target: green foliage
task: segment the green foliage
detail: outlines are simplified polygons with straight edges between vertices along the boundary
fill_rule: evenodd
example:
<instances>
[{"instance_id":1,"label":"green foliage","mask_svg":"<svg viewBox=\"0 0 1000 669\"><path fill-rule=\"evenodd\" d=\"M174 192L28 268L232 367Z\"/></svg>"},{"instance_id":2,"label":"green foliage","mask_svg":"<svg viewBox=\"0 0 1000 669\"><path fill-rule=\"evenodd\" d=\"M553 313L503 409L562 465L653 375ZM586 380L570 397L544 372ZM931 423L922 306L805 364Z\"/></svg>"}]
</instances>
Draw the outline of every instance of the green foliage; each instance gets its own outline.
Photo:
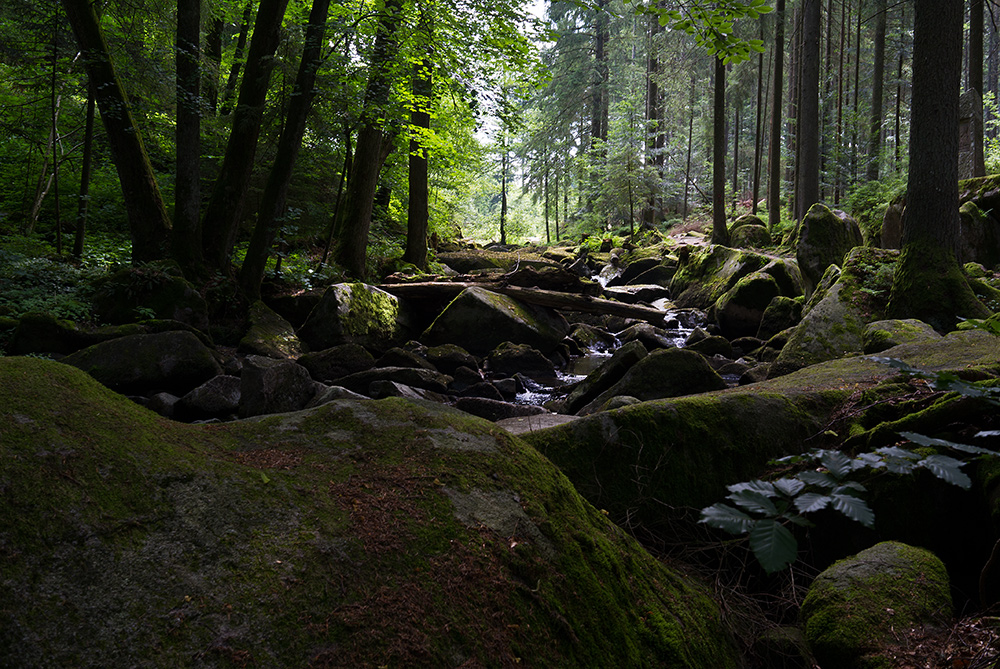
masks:
<instances>
[{"instance_id":1,"label":"green foliage","mask_svg":"<svg viewBox=\"0 0 1000 669\"><path fill-rule=\"evenodd\" d=\"M772 461L772 465L805 467L802 471L773 481L756 480L728 486L730 503L717 503L703 509L700 522L733 534L748 534L751 550L765 571L773 573L787 568L797 557L797 541L787 525L812 526L806 515L826 509L832 509L867 527L873 527L875 516L863 496L867 489L852 477L861 472L910 475L922 468L941 480L968 490L972 480L961 469L966 462L936 451L946 450L979 457L1000 455L988 449L903 431L899 436L914 444L935 451L929 454L891 445L852 457L836 450L816 449L802 455L789 456ZM915 368L898 359L873 357L877 361L899 370L908 375L924 379L936 390L950 391L1000 405L1000 388L984 387L966 382L949 372L930 372Z\"/></svg>"},{"instance_id":2,"label":"green foliage","mask_svg":"<svg viewBox=\"0 0 1000 669\"><path fill-rule=\"evenodd\" d=\"M67 263L45 257L35 257L11 249L34 253L48 249L47 243L33 238L17 237L0 237L0 314L18 317L29 312L42 312L51 314L56 317L79 321L89 320L92 315L88 291L90 281L96 274L91 270L81 269Z\"/></svg>"},{"instance_id":3,"label":"green foliage","mask_svg":"<svg viewBox=\"0 0 1000 669\"><path fill-rule=\"evenodd\" d=\"M705 2L698 0L684 5L679 9L670 9L657 5L637 6L636 11L641 13L650 12L657 14L660 24L694 36L698 45L706 49L710 55L719 57L726 63L738 63L749 59L753 53L764 53L764 42L759 39L748 39L737 36L735 30L736 22L742 18L757 19L773 10L765 0L725 0L721 2Z\"/></svg>"},{"instance_id":4,"label":"green foliage","mask_svg":"<svg viewBox=\"0 0 1000 669\"><path fill-rule=\"evenodd\" d=\"M877 245L880 234L883 217L891 200L905 190L905 174L899 174L894 177L861 183L848 190L847 197L847 210L858 222L867 245Z\"/></svg>"}]
</instances>

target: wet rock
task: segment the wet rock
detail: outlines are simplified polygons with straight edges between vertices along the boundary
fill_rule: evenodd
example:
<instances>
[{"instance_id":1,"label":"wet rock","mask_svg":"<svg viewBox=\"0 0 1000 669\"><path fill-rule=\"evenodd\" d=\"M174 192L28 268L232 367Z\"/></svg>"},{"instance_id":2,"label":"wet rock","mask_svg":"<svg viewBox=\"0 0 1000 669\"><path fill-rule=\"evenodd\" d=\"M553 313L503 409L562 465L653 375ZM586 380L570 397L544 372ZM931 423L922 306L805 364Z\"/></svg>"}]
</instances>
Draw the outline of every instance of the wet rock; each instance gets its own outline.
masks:
<instances>
[{"instance_id":1,"label":"wet rock","mask_svg":"<svg viewBox=\"0 0 1000 669\"><path fill-rule=\"evenodd\" d=\"M628 395L644 401L705 392L725 388L726 384L699 353L682 349L671 348L654 351L632 366L620 380L578 411L578 415L586 415L598 410L609 398L619 395Z\"/></svg>"},{"instance_id":2,"label":"wet rock","mask_svg":"<svg viewBox=\"0 0 1000 669\"><path fill-rule=\"evenodd\" d=\"M552 310L521 303L508 297L477 287L472 287L462 292L435 320L419 339L429 346L453 343L476 355L485 355L504 342L511 341L527 345L546 353L553 351L570 330L564 318Z\"/></svg>"},{"instance_id":3,"label":"wet rock","mask_svg":"<svg viewBox=\"0 0 1000 669\"><path fill-rule=\"evenodd\" d=\"M707 357L720 356L731 360L734 356L734 352L731 344L728 339L719 335L708 335L704 337L685 345L686 349L699 353Z\"/></svg>"},{"instance_id":4,"label":"wet rock","mask_svg":"<svg viewBox=\"0 0 1000 669\"><path fill-rule=\"evenodd\" d=\"M166 391L180 396L223 371L210 349L193 333L186 331L172 331L163 333L130 335L99 343L65 357L60 361L85 371L104 385L123 394L149 395L155 392Z\"/></svg>"},{"instance_id":5,"label":"wet rock","mask_svg":"<svg viewBox=\"0 0 1000 669\"><path fill-rule=\"evenodd\" d=\"M554 364L538 350L526 345L504 342L488 354L484 362L484 367L493 373L508 376L522 374L534 379L553 379L556 375Z\"/></svg>"},{"instance_id":6,"label":"wet rock","mask_svg":"<svg viewBox=\"0 0 1000 669\"><path fill-rule=\"evenodd\" d=\"M445 343L441 345L426 348L426 359L440 372L451 375L458 369L462 367L475 370L480 366L477 358L469 353L464 349L454 344Z\"/></svg>"},{"instance_id":7,"label":"wet rock","mask_svg":"<svg viewBox=\"0 0 1000 669\"><path fill-rule=\"evenodd\" d=\"M454 378L449 385L449 391L456 393L460 393L478 384L483 382L483 377L478 368L474 369L469 367L459 366L450 375Z\"/></svg>"},{"instance_id":8,"label":"wet rock","mask_svg":"<svg viewBox=\"0 0 1000 669\"><path fill-rule=\"evenodd\" d=\"M673 348L678 344L672 336L665 330L654 326L648 323L638 323L632 325L618 333L618 338L623 344L633 341L638 341L642 343L647 350L654 350L660 348Z\"/></svg>"},{"instance_id":9,"label":"wet rock","mask_svg":"<svg viewBox=\"0 0 1000 669\"><path fill-rule=\"evenodd\" d=\"M421 388L416 388L392 381L386 380L373 381L369 386L368 393L369 397L376 400L391 397L396 397L410 399L423 400L443 403L446 399L443 395Z\"/></svg>"},{"instance_id":10,"label":"wet rock","mask_svg":"<svg viewBox=\"0 0 1000 669\"><path fill-rule=\"evenodd\" d=\"M618 343L618 339L614 334L593 326L581 323L573 324L573 328L568 336L582 348L594 351L606 351L611 349Z\"/></svg>"},{"instance_id":11,"label":"wet rock","mask_svg":"<svg viewBox=\"0 0 1000 669\"><path fill-rule=\"evenodd\" d=\"M435 366L427 360L416 353L399 347L394 347L385 352L375 363L375 367L409 367L425 369L433 371L438 371Z\"/></svg>"},{"instance_id":12,"label":"wet rock","mask_svg":"<svg viewBox=\"0 0 1000 669\"><path fill-rule=\"evenodd\" d=\"M434 371L418 368L396 367L376 368L355 373L338 379L337 384L361 394L368 394L370 385L377 381L390 381L431 391L442 395L447 393L452 377Z\"/></svg>"},{"instance_id":13,"label":"wet rock","mask_svg":"<svg viewBox=\"0 0 1000 669\"><path fill-rule=\"evenodd\" d=\"M542 407L512 403L479 397L461 397L456 400L455 407L462 411L487 420L494 421L519 417L536 415L547 413Z\"/></svg>"},{"instance_id":14,"label":"wet rock","mask_svg":"<svg viewBox=\"0 0 1000 669\"><path fill-rule=\"evenodd\" d=\"M620 347L611 357L592 372L571 391L565 400L564 408L566 412L574 414L622 379L633 366L647 356L647 350L640 341L632 341Z\"/></svg>"},{"instance_id":15,"label":"wet rock","mask_svg":"<svg viewBox=\"0 0 1000 669\"><path fill-rule=\"evenodd\" d=\"M478 397L500 401L504 401L505 398L493 383L486 381L479 381L479 382L469 386L459 391L455 391L454 383L449 389L462 397Z\"/></svg>"}]
</instances>

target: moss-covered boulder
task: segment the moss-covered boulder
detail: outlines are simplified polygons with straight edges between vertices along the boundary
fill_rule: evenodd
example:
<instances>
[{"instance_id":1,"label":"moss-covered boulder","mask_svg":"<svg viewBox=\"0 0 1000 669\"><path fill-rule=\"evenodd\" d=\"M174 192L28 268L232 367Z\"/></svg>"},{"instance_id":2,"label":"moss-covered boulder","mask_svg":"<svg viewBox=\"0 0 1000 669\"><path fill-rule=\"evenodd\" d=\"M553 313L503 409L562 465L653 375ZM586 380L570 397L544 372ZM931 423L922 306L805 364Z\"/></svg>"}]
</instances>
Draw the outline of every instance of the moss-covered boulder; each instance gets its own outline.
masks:
<instances>
[{"instance_id":1,"label":"moss-covered boulder","mask_svg":"<svg viewBox=\"0 0 1000 669\"><path fill-rule=\"evenodd\" d=\"M484 367L497 375L510 376L521 374L534 379L555 379L556 375L554 363L535 348L522 344L513 343L508 341L500 344L487 355L484 361Z\"/></svg>"},{"instance_id":2,"label":"moss-covered boulder","mask_svg":"<svg viewBox=\"0 0 1000 669\"><path fill-rule=\"evenodd\" d=\"M179 321L208 333L208 306L205 300L193 285L185 280L177 266L168 262L124 268L94 283L93 309L101 321L113 324L123 324L152 318Z\"/></svg>"},{"instance_id":3,"label":"moss-covered boulder","mask_svg":"<svg viewBox=\"0 0 1000 669\"><path fill-rule=\"evenodd\" d=\"M65 357L61 362L81 369L106 386L118 392L128 394L145 395L160 391L166 391L181 396L214 376L222 373L222 369L212 351L193 333L186 331L169 331L160 333L130 335L99 343Z\"/></svg>"},{"instance_id":4,"label":"moss-covered boulder","mask_svg":"<svg viewBox=\"0 0 1000 669\"><path fill-rule=\"evenodd\" d=\"M476 355L485 355L504 342L510 341L528 345L545 353L552 352L569 331L568 323L554 311L525 303L475 286L465 290L449 304L420 337L421 342L429 346L453 343Z\"/></svg>"},{"instance_id":5,"label":"moss-covered boulder","mask_svg":"<svg viewBox=\"0 0 1000 669\"><path fill-rule=\"evenodd\" d=\"M303 354L297 362L308 370L313 379L325 383L332 383L343 377L359 372L369 370L375 366L375 359L369 351L360 344L354 343L348 343L322 350Z\"/></svg>"},{"instance_id":6,"label":"moss-covered boulder","mask_svg":"<svg viewBox=\"0 0 1000 669\"><path fill-rule=\"evenodd\" d=\"M496 426L443 407L400 400L335 402L307 411L208 427L169 422L107 390L72 367L27 358L1 358L0 363L0 517L0 664L26 666L515 666L658 666L718 669L740 664L718 609L702 586L659 563L577 494L565 477L533 449Z\"/></svg>"},{"instance_id":7,"label":"moss-covered boulder","mask_svg":"<svg viewBox=\"0 0 1000 669\"><path fill-rule=\"evenodd\" d=\"M811 295L829 265L841 265L846 254L853 248L863 244L863 238L857 222L842 211L830 209L824 205L818 203L812 205L798 228L796 244L796 258L806 284L806 293Z\"/></svg>"},{"instance_id":8,"label":"moss-covered boulder","mask_svg":"<svg viewBox=\"0 0 1000 669\"><path fill-rule=\"evenodd\" d=\"M747 213L739 216L730 224L729 229L730 237L739 228L747 226L753 226L766 227L765 223L761 218L754 214Z\"/></svg>"},{"instance_id":9,"label":"moss-covered boulder","mask_svg":"<svg viewBox=\"0 0 1000 669\"><path fill-rule=\"evenodd\" d=\"M803 301L779 295L772 299L763 312L756 336L757 338L765 341L783 331L796 325L801 321L803 309Z\"/></svg>"},{"instance_id":10,"label":"moss-covered boulder","mask_svg":"<svg viewBox=\"0 0 1000 669\"><path fill-rule=\"evenodd\" d=\"M575 413L622 379L629 369L647 356L647 351L641 342L633 340L620 347L605 361L576 386L566 397L564 403L564 408L567 413Z\"/></svg>"},{"instance_id":11,"label":"moss-covered boulder","mask_svg":"<svg viewBox=\"0 0 1000 669\"><path fill-rule=\"evenodd\" d=\"M960 230L956 255L961 263L975 262L992 268L1000 264L1000 222L990 213L985 212L973 201L967 201L960 206Z\"/></svg>"},{"instance_id":12,"label":"moss-covered boulder","mask_svg":"<svg viewBox=\"0 0 1000 669\"><path fill-rule=\"evenodd\" d=\"M948 575L942 562L932 552L897 542L883 542L835 564L820 574L811 585L802 606L800 615L810 647L821 665L843 669L879 669L897 666L879 651L885 643L895 639L894 630L948 621L953 613Z\"/></svg>"},{"instance_id":13,"label":"moss-covered boulder","mask_svg":"<svg viewBox=\"0 0 1000 669\"><path fill-rule=\"evenodd\" d=\"M599 411L607 401L616 396L630 396L643 401L706 392L725 388L725 382L708 364L703 356L693 351L675 348L668 348L654 351L629 368L623 377L577 412L582 416Z\"/></svg>"},{"instance_id":14,"label":"moss-covered boulder","mask_svg":"<svg viewBox=\"0 0 1000 669\"><path fill-rule=\"evenodd\" d=\"M371 350L384 351L409 339L411 334L411 320L408 312L396 297L376 287L360 283L348 284L339 284L329 287L297 334L300 340L308 346L311 351L318 351L348 343L360 344Z\"/></svg>"},{"instance_id":15,"label":"moss-covered boulder","mask_svg":"<svg viewBox=\"0 0 1000 669\"><path fill-rule=\"evenodd\" d=\"M772 242L772 238L771 234L764 225L745 224L735 228L730 234L730 244L736 248L754 248L759 249L771 246Z\"/></svg>"},{"instance_id":16,"label":"moss-covered boulder","mask_svg":"<svg viewBox=\"0 0 1000 669\"><path fill-rule=\"evenodd\" d=\"M862 335L863 351L870 354L878 353L898 345L929 339L934 339L942 337L929 324L914 319L894 320L890 319L870 323L865 326Z\"/></svg>"},{"instance_id":17,"label":"moss-covered boulder","mask_svg":"<svg viewBox=\"0 0 1000 669\"><path fill-rule=\"evenodd\" d=\"M237 351L245 355L259 355L279 359L295 359L302 355L302 346L291 324L261 301L259 300L251 304L248 316L249 329L240 342Z\"/></svg>"},{"instance_id":18,"label":"moss-covered boulder","mask_svg":"<svg viewBox=\"0 0 1000 669\"><path fill-rule=\"evenodd\" d=\"M678 268L670 284L670 288L677 306L706 309L710 307L742 278L760 270L772 262L772 258L756 252L735 249L718 245L712 245L702 248L683 247L686 251L680 252Z\"/></svg>"},{"instance_id":19,"label":"moss-covered boulder","mask_svg":"<svg viewBox=\"0 0 1000 669\"><path fill-rule=\"evenodd\" d=\"M731 339L756 335L760 327L765 309L771 304L772 300L781 294L781 290L775 278L764 272L755 272L741 279L718 300L711 312L725 336Z\"/></svg>"}]
</instances>

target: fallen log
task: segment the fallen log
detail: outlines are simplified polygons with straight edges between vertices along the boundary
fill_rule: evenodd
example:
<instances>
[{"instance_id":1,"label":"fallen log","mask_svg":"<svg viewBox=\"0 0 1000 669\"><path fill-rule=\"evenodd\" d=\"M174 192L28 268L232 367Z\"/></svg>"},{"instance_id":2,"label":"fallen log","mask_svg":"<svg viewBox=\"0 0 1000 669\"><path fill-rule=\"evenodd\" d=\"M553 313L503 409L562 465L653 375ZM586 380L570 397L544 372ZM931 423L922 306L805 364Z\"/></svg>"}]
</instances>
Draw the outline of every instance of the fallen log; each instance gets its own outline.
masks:
<instances>
[{"instance_id":1,"label":"fallen log","mask_svg":"<svg viewBox=\"0 0 1000 669\"><path fill-rule=\"evenodd\" d=\"M497 283L477 282L417 282L415 283L383 284L378 287L400 298L423 298L450 299L455 297L467 288L476 287L508 296L521 301L558 309L615 315L642 320L661 327L665 320L665 312L655 308L624 303L590 296L539 289L511 286Z\"/></svg>"}]
</instances>

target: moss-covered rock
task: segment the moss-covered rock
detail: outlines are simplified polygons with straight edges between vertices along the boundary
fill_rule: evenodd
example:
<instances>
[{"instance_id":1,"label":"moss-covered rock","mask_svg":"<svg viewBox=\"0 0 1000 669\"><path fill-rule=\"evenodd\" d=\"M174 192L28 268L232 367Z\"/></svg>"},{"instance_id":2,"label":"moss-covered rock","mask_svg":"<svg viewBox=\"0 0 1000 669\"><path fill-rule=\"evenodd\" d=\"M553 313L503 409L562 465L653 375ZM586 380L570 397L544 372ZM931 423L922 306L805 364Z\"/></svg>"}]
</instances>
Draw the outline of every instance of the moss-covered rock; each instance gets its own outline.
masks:
<instances>
[{"instance_id":1,"label":"moss-covered rock","mask_svg":"<svg viewBox=\"0 0 1000 669\"><path fill-rule=\"evenodd\" d=\"M735 230L739 229L741 227L753 225L753 226L766 227L765 222L759 217L753 214L743 214L738 217L730 224L729 229L730 236L732 236Z\"/></svg>"},{"instance_id":2,"label":"moss-covered rock","mask_svg":"<svg viewBox=\"0 0 1000 669\"><path fill-rule=\"evenodd\" d=\"M772 238L771 234L764 225L745 224L735 228L730 234L730 244L736 248L754 248L761 249L772 245Z\"/></svg>"},{"instance_id":3,"label":"moss-covered rock","mask_svg":"<svg viewBox=\"0 0 1000 669\"><path fill-rule=\"evenodd\" d=\"M502 429L447 408L400 400L335 402L307 411L212 426L173 424L107 390L70 366L23 358L0 358L0 514L5 520L0 527L0 663L27 666L457 666L660 666L714 669L739 665L718 609L703 587L658 562L578 495L563 475L544 458Z\"/></svg>"},{"instance_id":4,"label":"moss-covered rock","mask_svg":"<svg viewBox=\"0 0 1000 669\"><path fill-rule=\"evenodd\" d=\"M880 669L895 666L880 651L881 645L893 636L893 630L946 621L953 615L948 575L942 562L930 551L895 542L883 542L835 564L820 574L810 587L801 609L801 617L810 647L821 665L843 669Z\"/></svg>"},{"instance_id":5,"label":"moss-covered rock","mask_svg":"<svg viewBox=\"0 0 1000 669\"><path fill-rule=\"evenodd\" d=\"M678 268L670 284L670 289L678 306L706 309L712 305L741 278L764 268L772 259L765 255L749 251L734 249L719 245L712 245L704 248L689 250L679 254L680 260Z\"/></svg>"},{"instance_id":6,"label":"moss-covered rock","mask_svg":"<svg viewBox=\"0 0 1000 669\"><path fill-rule=\"evenodd\" d=\"M810 294L822 277L827 267L832 264L840 265L848 251L863 244L863 238L858 224L844 212L831 210L823 204L813 204L800 224L795 248L798 264L806 283L806 294Z\"/></svg>"},{"instance_id":7,"label":"moss-covered rock","mask_svg":"<svg viewBox=\"0 0 1000 669\"><path fill-rule=\"evenodd\" d=\"M177 266L167 263L124 268L94 283L93 309L101 321L113 324L123 324L151 318L179 321L208 333L208 306L205 300L192 284L185 280Z\"/></svg>"},{"instance_id":8,"label":"moss-covered rock","mask_svg":"<svg viewBox=\"0 0 1000 669\"><path fill-rule=\"evenodd\" d=\"M872 322L865 326L862 335L864 353L878 353L898 345L929 339L934 339L942 337L931 326L921 321L912 319L904 320L885 320Z\"/></svg>"},{"instance_id":9,"label":"moss-covered rock","mask_svg":"<svg viewBox=\"0 0 1000 669\"><path fill-rule=\"evenodd\" d=\"M564 318L545 308L519 302L511 298L475 286L465 290L449 304L420 337L421 342L429 346L453 343L476 355L485 355L502 343L508 341L526 344L545 353L552 352L570 329Z\"/></svg>"},{"instance_id":10,"label":"moss-covered rock","mask_svg":"<svg viewBox=\"0 0 1000 669\"><path fill-rule=\"evenodd\" d=\"M299 338L314 352L347 343L356 343L376 351L384 351L409 339L411 334L411 320L409 314L396 297L374 286L359 283L334 285L328 289L298 332Z\"/></svg>"},{"instance_id":11,"label":"moss-covered rock","mask_svg":"<svg viewBox=\"0 0 1000 669\"><path fill-rule=\"evenodd\" d=\"M263 301L258 300L251 305L248 317L249 329L239 343L238 352L245 355L258 355L278 359L294 359L302 355L302 346L291 324L271 309Z\"/></svg>"},{"instance_id":12,"label":"moss-covered rock","mask_svg":"<svg viewBox=\"0 0 1000 669\"><path fill-rule=\"evenodd\" d=\"M801 321L804 306L801 300L778 295L773 298L763 312L756 336L757 338L765 341L782 331L795 326Z\"/></svg>"},{"instance_id":13,"label":"moss-covered rock","mask_svg":"<svg viewBox=\"0 0 1000 669\"><path fill-rule=\"evenodd\" d=\"M565 412L575 413L618 382L636 364L647 356L647 350L641 342L634 340L623 345L613 354L574 388L567 396L564 403Z\"/></svg>"},{"instance_id":14,"label":"moss-covered rock","mask_svg":"<svg viewBox=\"0 0 1000 669\"><path fill-rule=\"evenodd\" d=\"M753 336L758 332L765 310L775 297L781 295L781 290L776 280L770 275L764 272L755 272L741 279L718 300L711 312L722 331L728 338L733 339L744 336Z\"/></svg>"}]
</instances>

